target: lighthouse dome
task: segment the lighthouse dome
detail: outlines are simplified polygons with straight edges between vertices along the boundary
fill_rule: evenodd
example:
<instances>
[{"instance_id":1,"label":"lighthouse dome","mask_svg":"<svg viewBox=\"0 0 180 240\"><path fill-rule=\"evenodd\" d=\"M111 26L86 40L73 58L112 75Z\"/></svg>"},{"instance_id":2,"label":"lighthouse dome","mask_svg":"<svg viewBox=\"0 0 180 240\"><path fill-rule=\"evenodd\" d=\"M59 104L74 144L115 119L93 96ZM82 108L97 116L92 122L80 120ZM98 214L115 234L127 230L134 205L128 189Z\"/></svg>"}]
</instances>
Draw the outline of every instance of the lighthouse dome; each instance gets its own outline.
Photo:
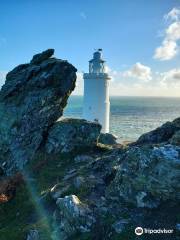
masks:
<instances>
[{"instance_id":1,"label":"lighthouse dome","mask_svg":"<svg viewBox=\"0 0 180 240\"><path fill-rule=\"evenodd\" d=\"M96 59L101 59L102 57L102 53L100 51L96 51L95 53L94 51L93 58Z\"/></svg>"}]
</instances>

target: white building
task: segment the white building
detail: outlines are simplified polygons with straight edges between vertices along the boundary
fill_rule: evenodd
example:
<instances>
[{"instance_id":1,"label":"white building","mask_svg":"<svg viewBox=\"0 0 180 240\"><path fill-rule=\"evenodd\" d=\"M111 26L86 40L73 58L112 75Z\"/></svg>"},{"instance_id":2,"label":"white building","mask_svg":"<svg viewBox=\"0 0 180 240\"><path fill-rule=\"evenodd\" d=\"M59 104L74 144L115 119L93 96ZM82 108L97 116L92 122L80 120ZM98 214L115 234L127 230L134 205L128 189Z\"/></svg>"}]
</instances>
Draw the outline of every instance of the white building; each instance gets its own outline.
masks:
<instances>
[{"instance_id":1,"label":"white building","mask_svg":"<svg viewBox=\"0 0 180 240\"><path fill-rule=\"evenodd\" d=\"M89 73L84 73L83 78L84 76L84 99L83 114L83 118L90 121L98 121L102 126L102 132L104 133L108 133L109 131L109 119L110 111L109 90L109 82L110 78L107 73L106 70L105 62L102 58L102 49L98 49L98 51L94 52L93 57L93 59L89 61Z\"/></svg>"}]
</instances>

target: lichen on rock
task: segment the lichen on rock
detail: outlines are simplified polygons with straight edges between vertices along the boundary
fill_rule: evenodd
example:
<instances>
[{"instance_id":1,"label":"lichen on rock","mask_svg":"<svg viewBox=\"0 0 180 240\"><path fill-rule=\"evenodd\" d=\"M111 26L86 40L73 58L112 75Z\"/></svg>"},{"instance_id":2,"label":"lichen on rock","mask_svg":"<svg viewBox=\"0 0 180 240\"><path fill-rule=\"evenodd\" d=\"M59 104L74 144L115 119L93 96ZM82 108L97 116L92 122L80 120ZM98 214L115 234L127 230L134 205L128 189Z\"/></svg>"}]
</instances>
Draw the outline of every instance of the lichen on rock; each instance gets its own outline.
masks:
<instances>
[{"instance_id":1,"label":"lichen on rock","mask_svg":"<svg viewBox=\"0 0 180 240\"><path fill-rule=\"evenodd\" d=\"M90 232L93 223L94 224L95 223L95 219L92 212L88 207L87 205L82 203L78 198L78 197L74 195L70 195L63 198L58 198L57 202L56 203L58 207L59 211L56 211L55 215L54 216L55 225L57 226L55 231L53 235L53 239L60 239L64 240L79 232Z\"/></svg>"},{"instance_id":2,"label":"lichen on rock","mask_svg":"<svg viewBox=\"0 0 180 240\"><path fill-rule=\"evenodd\" d=\"M100 136L101 125L95 122L89 122L85 120L81 119L64 119L55 123L49 131L49 133L47 138L46 149L48 153L67 152L65 153L70 152L78 148L78 149L85 148L92 148L92 147L97 145L97 141L99 134Z\"/></svg>"},{"instance_id":3,"label":"lichen on rock","mask_svg":"<svg viewBox=\"0 0 180 240\"><path fill-rule=\"evenodd\" d=\"M6 171L10 173L14 168L22 169L26 162L32 158L46 136L49 129L52 125L63 113L63 109L66 105L68 97L75 87L76 75L76 68L66 61L51 57L54 52L53 48L47 50L34 56L30 63L19 65L7 74L5 83L2 87L0 94L0 116L1 120L0 125L0 133L1 137L0 142L0 151L3 156L3 160L8 162Z\"/></svg>"},{"instance_id":4,"label":"lichen on rock","mask_svg":"<svg viewBox=\"0 0 180 240\"><path fill-rule=\"evenodd\" d=\"M176 146L170 145L166 145L162 146L150 146L132 147L121 156L122 163L116 174L116 176L114 180L109 187L109 191L107 193L113 192L125 201L133 204L137 207L145 207L152 208L156 207L163 201L170 200L176 202L180 201L180 194L179 196L180 188L179 180L180 174L180 148Z\"/></svg>"}]
</instances>

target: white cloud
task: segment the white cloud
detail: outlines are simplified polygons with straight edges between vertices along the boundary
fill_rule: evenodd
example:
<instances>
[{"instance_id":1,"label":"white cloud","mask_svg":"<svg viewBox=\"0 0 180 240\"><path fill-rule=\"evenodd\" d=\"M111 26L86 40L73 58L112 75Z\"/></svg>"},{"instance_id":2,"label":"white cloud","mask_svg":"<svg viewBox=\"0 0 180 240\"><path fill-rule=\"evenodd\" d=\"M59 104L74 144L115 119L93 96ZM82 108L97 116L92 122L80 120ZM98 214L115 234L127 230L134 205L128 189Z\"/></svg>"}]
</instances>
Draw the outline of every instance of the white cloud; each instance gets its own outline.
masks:
<instances>
[{"instance_id":1,"label":"white cloud","mask_svg":"<svg viewBox=\"0 0 180 240\"><path fill-rule=\"evenodd\" d=\"M169 71L165 72L161 74L162 78L162 83L166 84L167 86L172 85L174 85L176 87L178 84L180 87L180 68L174 68L176 69L172 69Z\"/></svg>"},{"instance_id":2,"label":"white cloud","mask_svg":"<svg viewBox=\"0 0 180 240\"><path fill-rule=\"evenodd\" d=\"M180 19L180 8L173 8L169 13L164 16L164 17L167 21L168 19L178 21L176 20Z\"/></svg>"},{"instance_id":3,"label":"white cloud","mask_svg":"<svg viewBox=\"0 0 180 240\"><path fill-rule=\"evenodd\" d=\"M180 68L175 68L177 69L172 69L166 72L151 72L152 81L140 81L139 82L137 78L134 78L134 81L131 81L131 78L122 72L117 72L119 73L115 76L115 80L112 82L110 82L110 94L112 95L129 96L173 96L180 97Z\"/></svg>"},{"instance_id":4,"label":"white cloud","mask_svg":"<svg viewBox=\"0 0 180 240\"><path fill-rule=\"evenodd\" d=\"M123 75L125 77L130 77L139 79L144 81L148 81L152 79L151 72L151 68L142 64L138 62L135 64L134 64L130 70L124 72Z\"/></svg>"},{"instance_id":5,"label":"white cloud","mask_svg":"<svg viewBox=\"0 0 180 240\"><path fill-rule=\"evenodd\" d=\"M83 93L83 82L84 84L83 79L83 73L81 72L77 72L76 74L77 76L76 85L75 89L72 94L75 95L82 95Z\"/></svg>"},{"instance_id":6,"label":"white cloud","mask_svg":"<svg viewBox=\"0 0 180 240\"><path fill-rule=\"evenodd\" d=\"M175 41L180 39L180 21L179 21L172 23L166 30L166 38L172 40L174 40Z\"/></svg>"},{"instance_id":7,"label":"white cloud","mask_svg":"<svg viewBox=\"0 0 180 240\"><path fill-rule=\"evenodd\" d=\"M161 46L160 46L155 49L154 58L163 61L173 59L179 52L179 42L178 42L180 39L180 9L176 8L173 8L165 17L166 20L171 19L169 20L173 21L165 30L164 39L162 42Z\"/></svg>"},{"instance_id":8,"label":"white cloud","mask_svg":"<svg viewBox=\"0 0 180 240\"><path fill-rule=\"evenodd\" d=\"M180 68L175 68L165 72L153 72L150 67L144 65L140 63L135 63L129 70L125 71L114 70L108 67L109 75L113 78L110 82L110 95L129 96L175 96L180 97ZM83 87L84 83L83 78L83 72L77 72L77 78L76 87L72 94L75 95L83 95Z\"/></svg>"},{"instance_id":9,"label":"white cloud","mask_svg":"<svg viewBox=\"0 0 180 240\"><path fill-rule=\"evenodd\" d=\"M178 50L177 45L175 41L168 40L164 40L162 44L162 45L157 48L156 48L154 56L155 59L158 59L163 61L165 60L169 60L176 56L178 52Z\"/></svg>"}]
</instances>

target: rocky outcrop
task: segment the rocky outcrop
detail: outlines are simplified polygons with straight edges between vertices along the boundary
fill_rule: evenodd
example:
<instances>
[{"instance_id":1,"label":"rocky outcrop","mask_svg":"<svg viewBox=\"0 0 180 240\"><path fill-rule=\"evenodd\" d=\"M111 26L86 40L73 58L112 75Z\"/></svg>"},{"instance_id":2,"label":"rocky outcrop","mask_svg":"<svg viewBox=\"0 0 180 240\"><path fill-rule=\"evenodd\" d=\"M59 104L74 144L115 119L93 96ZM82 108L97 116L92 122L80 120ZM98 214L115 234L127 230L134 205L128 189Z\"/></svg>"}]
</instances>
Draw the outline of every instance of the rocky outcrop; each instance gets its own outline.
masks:
<instances>
[{"instance_id":1,"label":"rocky outcrop","mask_svg":"<svg viewBox=\"0 0 180 240\"><path fill-rule=\"evenodd\" d=\"M110 133L101 133L98 139L98 142L106 145L112 145L117 144L117 137L114 135Z\"/></svg>"},{"instance_id":2,"label":"rocky outcrop","mask_svg":"<svg viewBox=\"0 0 180 240\"><path fill-rule=\"evenodd\" d=\"M64 240L69 239L134 239L134 227L143 226L157 229L161 226L175 229L179 225L180 199L180 118L165 124L155 130L143 135L135 143L117 144L115 137L111 134L100 134L101 126L96 122L90 122L80 119L58 119L62 116L68 97L75 86L76 74L76 69L66 61L52 57L54 50L50 49L34 56L30 63L20 65L7 74L6 81L0 93L0 180L0 206L0 235L5 234L5 239L31 240L58 239ZM19 168L20 173L10 177L5 175L13 172ZM13 225L13 238L10 230ZM133 236L129 233L133 229ZM22 167L28 162L25 169ZM164 221L168 218L168 224Z\"/></svg>"},{"instance_id":3,"label":"rocky outcrop","mask_svg":"<svg viewBox=\"0 0 180 240\"><path fill-rule=\"evenodd\" d=\"M63 112L63 109L66 105L68 97L75 87L76 75L76 69L66 61L52 57L54 50L49 48L48 50L34 56L32 60L27 64L21 64L8 73L6 77L6 81L0 92L0 137L1 135L0 144L0 165L5 164L6 173L10 173L14 169L22 169L25 163L32 158L46 137L48 130L58 118L62 116Z\"/></svg>"},{"instance_id":4,"label":"rocky outcrop","mask_svg":"<svg viewBox=\"0 0 180 240\"><path fill-rule=\"evenodd\" d=\"M37 230L30 230L27 236L27 239L25 240L40 240L39 234Z\"/></svg>"},{"instance_id":5,"label":"rocky outcrop","mask_svg":"<svg viewBox=\"0 0 180 240\"><path fill-rule=\"evenodd\" d=\"M72 195L62 198L58 198L57 202L56 203L59 209L54 215L55 225L58 226L53 235L53 239L59 239L63 240L67 239L72 236L76 233L81 232L90 232L92 226L95 222L95 218L93 216L92 212L88 207L88 206L83 203L79 200L77 196L73 195Z\"/></svg>"},{"instance_id":6,"label":"rocky outcrop","mask_svg":"<svg viewBox=\"0 0 180 240\"><path fill-rule=\"evenodd\" d=\"M127 202L134 204L134 206L139 207L144 207L153 208L158 206L161 202L169 200L176 202L180 201L180 185L179 181L180 175L180 148L175 146L169 145L163 145L165 146L137 147L133 147L129 149L122 155L120 161L122 162L116 174L116 176L109 188L111 193L115 192L115 195Z\"/></svg>"},{"instance_id":7,"label":"rocky outcrop","mask_svg":"<svg viewBox=\"0 0 180 240\"><path fill-rule=\"evenodd\" d=\"M174 145L180 146L180 130L178 131L174 134L170 140L170 143Z\"/></svg>"},{"instance_id":8,"label":"rocky outcrop","mask_svg":"<svg viewBox=\"0 0 180 240\"><path fill-rule=\"evenodd\" d=\"M101 125L95 122L89 122L85 120L81 119L64 119L60 121L59 121L55 124L53 126L50 130L48 136L46 145L46 149L48 153L67 152L65 153L70 152L76 149L87 148L91 148L97 144L97 140L100 133L101 127Z\"/></svg>"},{"instance_id":9,"label":"rocky outcrop","mask_svg":"<svg viewBox=\"0 0 180 240\"><path fill-rule=\"evenodd\" d=\"M166 123L154 130L144 134L136 141L136 144L153 144L165 142L172 138L173 135L179 130L180 130L180 118L178 118L171 122L168 122Z\"/></svg>"}]
</instances>

